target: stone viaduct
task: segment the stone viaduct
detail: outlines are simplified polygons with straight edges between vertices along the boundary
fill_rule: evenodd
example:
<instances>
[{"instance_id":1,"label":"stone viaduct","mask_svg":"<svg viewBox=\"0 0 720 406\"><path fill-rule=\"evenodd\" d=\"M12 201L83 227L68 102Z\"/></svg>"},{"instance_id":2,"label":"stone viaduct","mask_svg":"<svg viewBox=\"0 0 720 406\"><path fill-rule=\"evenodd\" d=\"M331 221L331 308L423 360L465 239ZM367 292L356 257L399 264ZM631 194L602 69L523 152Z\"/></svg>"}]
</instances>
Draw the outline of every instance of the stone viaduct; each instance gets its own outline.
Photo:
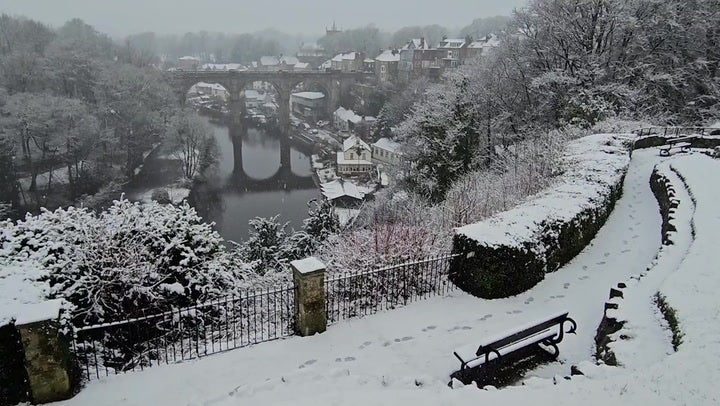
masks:
<instances>
[{"instance_id":1,"label":"stone viaduct","mask_svg":"<svg viewBox=\"0 0 720 406\"><path fill-rule=\"evenodd\" d=\"M325 95L327 112L331 114L338 108L341 94L347 91L352 84L374 78L373 73L366 73L352 72L348 73L336 71L327 72L319 71L177 71L172 74L172 81L174 89L181 103L184 103L188 90L195 84L200 82L215 83L219 84L226 88L230 95L228 106L235 118L239 118L245 109L243 93L247 85L257 81L270 83L278 93L278 121L280 130L284 134L288 134L290 126L290 96L292 91L298 84L302 83L307 87L315 87L321 89Z\"/></svg>"}]
</instances>

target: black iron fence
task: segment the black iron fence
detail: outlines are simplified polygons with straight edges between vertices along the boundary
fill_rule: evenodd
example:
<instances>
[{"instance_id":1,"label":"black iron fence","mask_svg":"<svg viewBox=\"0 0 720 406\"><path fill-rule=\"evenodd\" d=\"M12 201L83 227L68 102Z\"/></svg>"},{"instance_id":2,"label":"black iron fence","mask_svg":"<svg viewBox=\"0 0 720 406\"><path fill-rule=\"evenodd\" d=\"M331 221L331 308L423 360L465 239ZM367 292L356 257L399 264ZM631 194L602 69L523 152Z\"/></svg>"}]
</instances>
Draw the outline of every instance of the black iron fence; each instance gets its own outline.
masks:
<instances>
[{"instance_id":1,"label":"black iron fence","mask_svg":"<svg viewBox=\"0 0 720 406\"><path fill-rule=\"evenodd\" d=\"M220 352L280 338L294 334L293 328L295 291L294 285L280 288L250 291L238 296L228 297L189 307L122 321L78 328L74 333L73 348L85 378L89 380L109 375L146 368L155 365L193 359Z\"/></svg>"},{"instance_id":2,"label":"black iron fence","mask_svg":"<svg viewBox=\"0 0 720 406\"><path fill-rule=\"evenodd\" d=\"M325 280L326 303L326 311L328 323L333 323L348 318L373 314L383 310L391 309L434 296L443 295L456 288L448 279L448 273L450 262L454 255L446 255L382 268L371 271L351 273L329 278Z\"/></svg>"},{"instance_id":3,"label":"black iron fence","mask_svg":"<svg viewBox=\"0 0 720 406\"><path fill-rule=\"evenodd\" d=\"M720 132L720 129L716 128L698 127L649 127L643 128L633 131L638 137L654 135L663 136L697 135L715 135L715 132Z\"/></svg>"}]
</instances>

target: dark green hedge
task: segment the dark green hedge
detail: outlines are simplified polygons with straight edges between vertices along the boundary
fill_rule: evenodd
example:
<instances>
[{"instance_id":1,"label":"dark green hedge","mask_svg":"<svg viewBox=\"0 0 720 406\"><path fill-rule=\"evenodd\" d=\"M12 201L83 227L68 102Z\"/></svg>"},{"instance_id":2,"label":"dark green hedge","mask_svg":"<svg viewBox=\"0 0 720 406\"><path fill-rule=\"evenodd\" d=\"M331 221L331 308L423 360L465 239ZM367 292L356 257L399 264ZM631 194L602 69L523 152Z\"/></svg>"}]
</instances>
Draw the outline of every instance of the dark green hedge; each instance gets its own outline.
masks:
<instances>
[{"instance_id":1,"label":"dark green hedge","mask_svg":"<svg viewBox=\"0 0 720 406\"><path fill-rule=\"evenodd\" d=\"M29 382L24 365L24 353L19 332L13 324L0 326L0 406L9 406L24 402L30 401L30 395Z\"/></svg>"},{"instance_id":2,"label":"dark green hedge","mask_svg":"<svg viewBox=\"0 0 720 406\"><path fill-rule=\"evenodd\" d=\"M618 184L610 188L607 196L594 207L582 211L568 222L554 221L541 225L537 240L523 242L522 248L505 246L489 247L460 234L454 235L453 252L460 255L452 261L450 271L450 277L454 284L470 294L486 299L501 298L516 295L528 290L544 279L545 273L554 272L572 259L585 248L604 224L622 193L623 177Z\"/></svg>"}]
</instances>

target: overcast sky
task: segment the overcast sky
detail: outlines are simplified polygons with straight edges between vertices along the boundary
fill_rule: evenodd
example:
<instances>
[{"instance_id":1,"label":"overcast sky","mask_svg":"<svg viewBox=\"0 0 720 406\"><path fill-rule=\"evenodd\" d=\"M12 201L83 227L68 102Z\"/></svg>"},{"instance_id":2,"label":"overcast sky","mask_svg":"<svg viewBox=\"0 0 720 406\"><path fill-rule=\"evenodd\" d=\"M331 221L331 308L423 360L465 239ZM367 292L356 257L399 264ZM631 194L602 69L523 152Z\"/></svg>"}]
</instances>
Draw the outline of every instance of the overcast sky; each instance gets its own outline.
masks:
<instances>
[{"instance_id":1,"label":"overcast sky","mask_svg":"<svg viewBox=\"0 0 720 406\"><path fill-rule=\"evenodd\" d=\"M57 26L72 18L80 18L100 31L116 36L147 31L162 33L180 33L203 30L236 33L252 32L267 28L275 28L291 34L297 33L322 35L324 28L335 20L340 28L356 28L374 22L379 28L390 31L405 26L413 25L440 24L452 29L468 25L474 18L498 15L509 15L514 8L526 4L525 0L309 0L73 0L0 0L0 13L24 16Z\"/></svg>"}]
</instances>

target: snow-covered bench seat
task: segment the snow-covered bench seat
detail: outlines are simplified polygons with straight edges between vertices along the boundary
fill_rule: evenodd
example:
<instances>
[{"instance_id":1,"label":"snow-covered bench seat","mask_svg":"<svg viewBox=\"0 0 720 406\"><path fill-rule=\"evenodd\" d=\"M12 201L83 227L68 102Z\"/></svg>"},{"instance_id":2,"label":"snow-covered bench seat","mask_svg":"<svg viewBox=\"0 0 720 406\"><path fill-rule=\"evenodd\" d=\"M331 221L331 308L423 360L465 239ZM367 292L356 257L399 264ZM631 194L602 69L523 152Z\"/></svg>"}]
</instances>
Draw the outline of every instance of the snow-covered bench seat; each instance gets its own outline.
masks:
<instances>
[{"instance_id":1,"label":"snow-covered bench seat","mask_svg":"<svg viewBox=\"0 0 720 406\"><path fill-rule=\"evenodd\" d=\"M455 350L454 355L461 361L461 370L477 367L517 351L541 344L554 348L553 356L556 357L560 354L557 345L564 337L565 333L575 333L577 326L575 322L568 316L569 312L565 311L535 321L494 336L488 337L479 343L462 347ZM569 329L565 331L565 323L570 323Z\"/></svg>"},{"instance_id":2,"label":"snow-covered bench seat","mask_svg":"<svg viewBox=\"0 0 720 406\"><path fill-rule=\"evenodd\" d=\"M688 152L690 149L692 144L689 142L693 137L678 137L674 138L671 138L667 140L666 144L660 147L660 156L669 156L672 149L674 148L679 149L683 152Z\"/></svg>"}]
</instances>

